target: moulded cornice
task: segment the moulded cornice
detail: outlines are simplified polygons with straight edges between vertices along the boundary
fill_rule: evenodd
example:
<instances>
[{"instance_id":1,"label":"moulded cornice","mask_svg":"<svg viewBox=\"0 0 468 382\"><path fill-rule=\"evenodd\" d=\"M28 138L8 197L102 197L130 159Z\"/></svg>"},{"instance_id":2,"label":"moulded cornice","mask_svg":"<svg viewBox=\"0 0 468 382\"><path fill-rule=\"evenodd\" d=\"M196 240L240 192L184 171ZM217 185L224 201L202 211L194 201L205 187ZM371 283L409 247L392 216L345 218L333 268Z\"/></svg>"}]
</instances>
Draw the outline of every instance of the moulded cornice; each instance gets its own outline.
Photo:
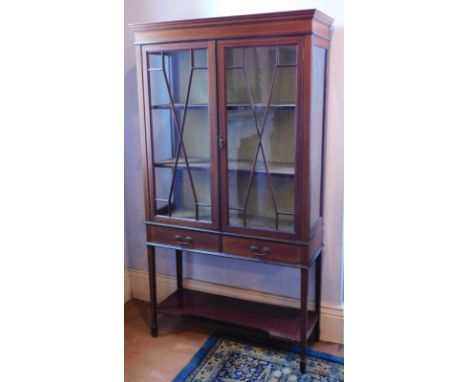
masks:
<instances>
[{"instance_id":1,"label":"moulded cornice","mask_svg":"<svg viewBox=\"0 0 468 382\"><path fill-rule=\"evenodd\" d=\"M299 19L311 19L330 27L334 19L315 9L309 9L303 10L282 12L244 15L194 19L148 23L140 23L130 24L129 26L134 32L143 31L150 31L200 27L219 27L233 25L239 25L243 23L260 23L280 21L295 21Z\"/></svg>"}]
</instances>

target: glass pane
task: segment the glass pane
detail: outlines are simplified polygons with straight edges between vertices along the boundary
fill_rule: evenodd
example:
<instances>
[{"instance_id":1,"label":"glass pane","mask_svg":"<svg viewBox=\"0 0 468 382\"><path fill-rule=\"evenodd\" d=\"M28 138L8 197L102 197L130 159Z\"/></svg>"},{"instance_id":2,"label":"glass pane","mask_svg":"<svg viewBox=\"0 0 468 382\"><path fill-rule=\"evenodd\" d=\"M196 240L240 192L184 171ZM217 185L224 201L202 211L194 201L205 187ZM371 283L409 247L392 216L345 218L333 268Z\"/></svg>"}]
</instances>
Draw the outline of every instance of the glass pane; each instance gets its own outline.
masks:
<instances>
[{"instance_id":1,"label":"glass pane","mask_svg":"<svg viewBox=\"0 0 468 382\"><path fill-rule=\"evenodd\" d=\"M188 108L186 112L185 124L183 136L183 140L188 157L195 162L201 160L208 164L210 157L209 124L209 114L207 108L202 109ZM180 109L177 113L179 119L182 120L184 111Z\"/></svg>"},{"instance_id":2,"label":"glass pane","mask_svg":"<svg viewBox=\"0 0 468 382\"><path fill-rule=\"evenodd\" d=\"M324 113L325 88L326 66L326 49L314 45L312 54L313 64L312 82L311 123L311 148L310 153L311 175L312 176L310 220L312 226L321 215L321 206L322 156Z\"/></svg>"},{"instance_id":3,"label":"glass pane","mask_svg":"<svg viewBox=\"0 0 468 382\"><path fill-rule=\"evenodd\" d=\"M296 47L267 46L263 47L229 48L225 51L227 63L226 67L227 123L229 225L235 225L293 233L295 220L295 150L296 128L296 67L276 67L280 57L290 63L295 61ZM238 64L243 66L240 68L231 68Z\"/></svg>"},{"instance_id":4,"label":"glass pane","mask_svg":"<svg viewBox=\"0 0 468 382\"><path fill-rule=\"evenodd\" d=\"M266 157L270 172L277 174L294 175L295 153L295 108L290 109L292 110L270 109L267 115L264 132L262 138L262 147ZM247 109L239 110L228 110L227 114L228 130L228 157L229 169L234 169L238 168L245 171L250 170L252 167L259 141L254 118L252 111ZM261 125L265 114L264 110L256 110L257 121ZM257 159L258 162L263 161L262 153L260 152Z\"/></svg>"},{"instance_id":5,"label":"glass pane","mask_svg":"<svg viewBox=\"0 0 468 382\"><path fill-rule=\"evenodd\" d=\"M171 86L171 93L175 103L185 103L188 87L191 68L191 61L189 49L184 51L178 51L166 52L164 55L168 62L166 65L166 73L169 79Z\"/></svg>"},{"instance_id":6,"label":"glass pane","mask_svg":"<svg viewBox=\"0 0 468 382\"><path fill-rule=\"evenodd\" d=\"M208 66L207 61L207 53L206 49L197 49L193 51L194 59L194 67L204 67L206 68Z\"/></svg>"},{"instance_id":7,"label":"glass pane","mask_svg":"<svg viewBox=\"0 0 468 382\"><path fill-rule=\"evenodd\" d=\"M296 104L296 67L280 67L278 69L274 87L272 92L271 101L271 105L282 104Z\"/></svg>"},{"instance_id":8,"label":"glass pane","mask_svg":"<svg viewBox=\"0 0 468 382\"><path fill-rule=\"evenodd\" d=\"M210 137L208 79L207 69L192 69L192 58L206 67L203 57L207 54L206 49L199 49L193 53L189 50L149 53L149 64L157 65L155 59L158 55L164 59L164 70L150 70L150 94L152 114L152 133L154 168L154 181L156 214L170 217L211 222Z\"/></svg>"},{"instance_id":9,"label":"glass pane","mask_svg":"<svg viewBox=\"0 0 468 382\"><path fill-rule=\"evenodd\" d=\"M242 70L238 69L226 69L226 89L227 103L228 105L245 104L249 104L249 98L244 77Z\"/></svg>"},{"instance_id":10,"label":"glass pane","mask_svg":"<svg viewBox=\"0 0 468 382\"><path fill-rule=\"evenodd\" d=\"M168 200L170 185L173 174L173 170L170 168L155 168L154 176L157 180L155 183L156 195L155 206L155 210L160 214L167 215L168 211Z\"/></svg>"},{"instance_id":11,"label":"glass pane","mask_svg":"<svg viewBox=\"0 0 468 382\"><path fill-rule=\"evenodd\" d=\"M238 67L242 65L242 48L231 48L226 51L226 66L227 68L232 67Z\"/></svg>"},{"instance_id":12,"label":"glass pane","mask_svg":"<svg viewBox=\"0 0 468 382\"><path fill-rule=\"evenodd\" d=\"M189 97L189 104L208 104L209 100L208 79L208 69L197 69L193 71L191 91Z\"/></svg>"},{"instance_id":13,"label":"glass pane","mask_svg":"<svg viewBox=\"0 0 468 382\"><path fill-rule=\"evenodd\" d=\"M158 68L162 68L162 56L160 52L155 52L157 53L150 53L149 56L149 68L154 69Z\"/></svg>"},{"instance_id":14,"label":"glass pane","mask_svg":"<svg viewBox=\"0 0 468 382\"><path fill-rule=\"evenodd\" d=\"M296 48L295 44L290 46L280 46L279 51L279 64L282 65L295 65L296 63Z\"/></svg>"},{"instance_id":15,"label":"glass pane","mask_svg":"<svg viewBox=\"0 0 468 382\"><path fill-rule=\"evenodd\" d=\"M274 202L270 190L268 175L265 173L255 173L252 179L251 189L246 209L245 222L245 226L255 228L275 230L294 233L294 216L292 216L294 209L294 190L295 186L294 181L294 177L271 177L273 187L277 206L280 211L290 211L291 216L279 214L277 223ZM231 225L240 226L244 226L244 215L243 211L247 194L250 173L243 171L229 171L229 223Z\"/></svg>"},{"instance_id":16,"label":"glass pane","mask_svg":"<svg viewBox=\"0 0 468 382\"><path fill-rule=\"evenodd\" d=\"M150 71L150 96L152 105L170 105L170 100L169 95L165 81L164 73L161 71Z\"/></svg>"}]
</instances>

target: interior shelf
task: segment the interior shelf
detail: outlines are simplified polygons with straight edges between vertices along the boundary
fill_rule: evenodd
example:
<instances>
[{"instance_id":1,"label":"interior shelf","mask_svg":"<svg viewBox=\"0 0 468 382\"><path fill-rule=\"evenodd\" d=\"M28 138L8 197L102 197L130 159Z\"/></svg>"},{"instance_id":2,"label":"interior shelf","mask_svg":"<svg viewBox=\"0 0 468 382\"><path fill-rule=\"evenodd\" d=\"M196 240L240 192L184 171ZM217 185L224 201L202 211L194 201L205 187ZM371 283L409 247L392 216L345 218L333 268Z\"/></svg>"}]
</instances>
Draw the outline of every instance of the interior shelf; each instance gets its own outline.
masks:
<instances>
[{"instance_id":1,"label":"interior shelf","mask_svg":"<svg viewBox=\"0 0 468 382\"><path fill-rule=\"evenodd\" d=\"M247 215L247 219L246 221L247 227L265 229L276 230L276 219L272 218L257 216ZM292 216L290 221L283 218L290 215L280 215L279 229L281 232L285 232L294 233L295 227L294 220ZM233 226L242 227L244 222L242 216L237 216L229 215L229 225Z\"/></svg>"},{"instance_id":2,"label":"interior shelf","mask_svg":"<svg viewBox=\"0 0 468 382\"><path fill-rule=\"evenodd\" d=\"M294 163L286 162L269 162L268 165L270 174L275 175L280 175L295 176L295 168ZM253 161L239 160L235 161L231 160L228 164L228 171L251 172ZM192 170L209 170L210 163L208 159L189 159L189 165ZM175 159L173 158L163 161L155 162L153 166L161 168L173 168L175 164ZM267 173L264 167L258 160L257 167L261 167L255 169L255 173ZM187 168L184 159L179 159L178 168L183 169Z\"/></svg>"},{"instance_id":3,"label":"interior shelf","mask_svg":"<svg viewBox=\"0 0 468 382\"><path fill-rule=\"evenodd\" d=\"M209 159L195 159L191 158L187 161L189 162L190 169L196 170L197 169L202 169L209 170L210 166L210 162ZM153 166L160 168L174 168L176 158L172 158L167 160L155 162ZM187 167L184 159L180 158L178 162L177 169L184 169Z\"/></svg>"},{"instance_id":4,"label":"interior shelf","mask_svg":"<svg viewBox=\"0 0 468 382\"><path fill-rule=\"evenodd\" d=\"M209 107L209 105L207 104L203 104L199 103L201 104L189 104L188 103L187 108L192 109L205 109ZM155 105L152 105L152 109L168 109L168 110L172 109L172 105L170 104L159 104ZM185 104L183 103L175 103L174 105L175 109L179 109L183 110L185 108Z\"/></svg>"},{"instance_id":5,"label":"interior shelf","mask_svg":"<svg viewBox=\"0 0 468 382\"><path fill-rule=\"evenodd\" d=\"M195 208L191 209L185 208L178 208L171 212L171 218L180 219L185 219L194 220L196 219L195 212ZM198 221L207 222L211 222L211 210L212 209L208 210L209 207L200 207L199 213L199 217ZM167 215L167 207L165 210L164 207L157 211L157 215Z\"/></svg>"},{"instance_id":6,"label":"interior shelf","mask_svg":"<svg viewBox=\"0 0 468 382\"><path fill-rule=\"evenodd\" d=\"M272 218L248 215L246 223L248 227L258 228L263 229L276 230L276 220ZM195 209L181 208L179 207L171 212L171 218L195 220L196 218L195 213ZM289 215L280 215L279 228L281 232L287 232L294 233L295 225L293 217L289 221L281 218ZM211 222L211 209L209 210L205 207L200 207L198 221ZM239 227L243 227L243 218L240 216L229 215L229 225ZM157 215L168 215L167 206L166 205L157 210Z\"/></svg>"},{"instance_id":7,"label":"interior shelf","mask_svg":"<svg viewBox=\"0 0 468 382\"><path fill-rule=\"evenodd\" d=\"M295 172L295 168L294 163L286 162L268 162L268 168L270 173L274 175L287 175L294 176ZM253 161L236 160L232 160L228 162L228 171L238 171L251 172ZM254 173L266 173L264 166L260 161L257 161L257 165Z\"/></svg>"},{"instance_id":8,"label":"interior shelf","mask_svg":"<svg viewBox=\"0 0 468 382\"><path fill-rule=\"evenodd\" d=\"M251 109L251 103L233 103L226 105L228 110L247 109ZM270 104L269 107L271 109L288 109L288 110L296 108L296 104L292 103L279 103L277 104ZM210 104L200 103L189 103L186 108L193 109L201 109L208 108ZM152 109L171 109L173 105L169 104L159 104L155 105L152 105ZM266 108L268 104L260 103L255 103L253 108L257 109ZM177 109L184 109L186 104L182 103L175 103L174 106Z\"/></svg>"},{"instance_id":9,"label":"interior shelf","mask_svg":"<svg viewBox=\"0 0 468 382\"><path fill-rule=\"evenodd\" d=\"M244 109L251 109L251 104L249 103L234 103L230 104L227 104L227 109L229 110ZM296 105L297 104L291 103L279 103L277 104L271 104L270 103L269 108L274 109L295 109ZM268 104L260 103L255 103L254 106L257 109L266 108Z\"/></svg>"},{"instance_id":10,"label":"interior shelf","mask_svg":"<svg viewBox=\"0 0 468 382\"><path fill-rule=\"evenodd\" d=\"M158 305L157 312L180 316L197 317L226 322L232 324L263 331L267 333L274 338L298 342L300 341L300 309L279 306L255 302L190 290L184 289L175 292ZM307 325L307 338L311 334L317 322L317 316L314 311L309 311Z\"/></svg>"}]
</instances>

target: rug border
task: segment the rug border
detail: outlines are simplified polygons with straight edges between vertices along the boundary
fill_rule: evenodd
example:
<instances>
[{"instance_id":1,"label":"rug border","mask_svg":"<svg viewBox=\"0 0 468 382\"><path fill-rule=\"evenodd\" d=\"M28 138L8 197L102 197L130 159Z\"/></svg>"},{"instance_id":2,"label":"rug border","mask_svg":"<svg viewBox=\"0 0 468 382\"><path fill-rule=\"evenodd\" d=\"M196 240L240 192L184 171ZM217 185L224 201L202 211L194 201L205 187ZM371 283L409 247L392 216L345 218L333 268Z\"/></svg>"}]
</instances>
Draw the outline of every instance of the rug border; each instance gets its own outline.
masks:
<instances>
[{"instance_id":1,"label":"rug border","mask_svg":"<svg viewBox=\"0 0 468 382\"><path fill-rule=\"evenodd\" d=\"M202 346L192 358L188 364L181 370L173 380L173 382L183 382L198 366L201 360L205 357L215 344L221 337L227 337L236 340L247 342L258 345L262 345L257 342L248 340L243 338L239 338L228 331L222 330L217 330L212 333ZM307 355L310 356L344 365L344 357L334 355L327 353L315 351L307 347ZM275 346L268 343L268 346L281 350L291 351L299 353L300 351L298 346L286 347L288 346Z\"/></svg>"},{"instance_id":2,"label":"rug border","mask_svg":"<svg viewBox=\"0 0 468 382\"><path fill-rule=\"evenodd\" d=\"M199 364L201 360L205 357L212 348L219 338L213 333L205 342L202 346L192 358L190 362L181 370L173 380L173 382L183 382L195 369Z\"/></svg>"}]
</instances>

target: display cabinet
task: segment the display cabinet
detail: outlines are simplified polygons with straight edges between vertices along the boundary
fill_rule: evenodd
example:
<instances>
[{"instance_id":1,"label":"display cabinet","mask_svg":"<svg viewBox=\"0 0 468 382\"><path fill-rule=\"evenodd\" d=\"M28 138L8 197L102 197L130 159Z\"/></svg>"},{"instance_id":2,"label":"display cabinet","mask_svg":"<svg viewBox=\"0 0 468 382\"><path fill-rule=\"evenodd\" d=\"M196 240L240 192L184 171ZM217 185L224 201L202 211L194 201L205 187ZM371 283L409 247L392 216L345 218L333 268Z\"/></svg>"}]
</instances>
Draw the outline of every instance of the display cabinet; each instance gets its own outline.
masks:
<instances>
[{"instance_id":1,"label":"display cabinet","mask_svg":"<svg viewBox=\"0 0 468 382\"><path fill-rule=\"evenodd\" d=\"M320 322L321 256L323 251L323 191L326 87L328 54L332 19L316 10L131 25L135 38L139 91L141 136L145 178L144 182L152 325L152 334L157 336L157 313L209 318L265 331L275 338L297 342L301 347L301 371L305 369L305 350L309 337L320 338ZM301 274L300 307L294 308L263 304L186 289L183 284L182 256L186 250L194 253L296 268ZM173 248L177 267L177 291L157 305L156 296L155 247ZM315 310L307 309L309 274L311 268L315 273Z\"/></svg>"}]
</instances>

